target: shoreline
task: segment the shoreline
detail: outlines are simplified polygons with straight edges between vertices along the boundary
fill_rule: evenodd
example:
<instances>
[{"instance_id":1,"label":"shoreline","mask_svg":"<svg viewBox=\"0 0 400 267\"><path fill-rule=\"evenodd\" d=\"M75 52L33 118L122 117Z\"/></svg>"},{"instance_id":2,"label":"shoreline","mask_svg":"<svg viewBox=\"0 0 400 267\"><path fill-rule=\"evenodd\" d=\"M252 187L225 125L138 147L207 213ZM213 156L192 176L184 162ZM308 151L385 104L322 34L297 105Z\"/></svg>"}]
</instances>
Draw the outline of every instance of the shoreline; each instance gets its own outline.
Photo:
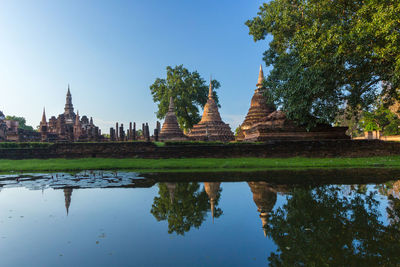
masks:
<instances>
[{"instance_id":1,"label":"shoreline","mask_svg":"<svg viewBox=\"0 0 400 267\"><path fill-rule=\"evenodd\" d=\"M380 157L356 158L309 158L303 157L281 158L194 158L172 159L151 159L129 158L120 159L108 158L59 159L36 159L14 160L0 160L0 173L25 172L43 172L68 171L72 172L88 170L126 170L144 173L155 172L246 172L257 171L280 170L345 169L400 169L400 156L384 156Z\"/></svg>"}]
</instances>

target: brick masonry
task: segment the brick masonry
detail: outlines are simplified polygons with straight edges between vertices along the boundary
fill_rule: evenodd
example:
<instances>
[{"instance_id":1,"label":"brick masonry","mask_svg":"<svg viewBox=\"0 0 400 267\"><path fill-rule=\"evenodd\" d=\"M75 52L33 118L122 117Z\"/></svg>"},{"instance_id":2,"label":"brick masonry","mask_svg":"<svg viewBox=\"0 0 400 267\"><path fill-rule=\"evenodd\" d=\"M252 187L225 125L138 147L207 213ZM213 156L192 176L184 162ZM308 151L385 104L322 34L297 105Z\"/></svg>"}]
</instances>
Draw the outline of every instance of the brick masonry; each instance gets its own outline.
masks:
<instances>
[{"instance_id":1,"label":"brick masonry","mask_svg":"<svg viewBox=\"0 0 400 267\"><path fill-rule=\"evenodd\" d=\"M326 140L322 141L273 141L255 144L247 143L215 144L192 144L188 143L178 144L172 144L159 147L150 142L126 142L92 143L64 143L54 144L47 148L19 149L12 148L8 149L0 149L0 159L31 159L35 158L39 159L58 158L86 158L90 157L109 158L131 158L135 157L140 158L198 158L213 157L217 158L240 157L259 157L263 158L282 157L284 158L300 156L307 157L360 157L383 156L400 155L400 143L396 142L388 142L377 140Z\"/></svg>"}]
</instances>

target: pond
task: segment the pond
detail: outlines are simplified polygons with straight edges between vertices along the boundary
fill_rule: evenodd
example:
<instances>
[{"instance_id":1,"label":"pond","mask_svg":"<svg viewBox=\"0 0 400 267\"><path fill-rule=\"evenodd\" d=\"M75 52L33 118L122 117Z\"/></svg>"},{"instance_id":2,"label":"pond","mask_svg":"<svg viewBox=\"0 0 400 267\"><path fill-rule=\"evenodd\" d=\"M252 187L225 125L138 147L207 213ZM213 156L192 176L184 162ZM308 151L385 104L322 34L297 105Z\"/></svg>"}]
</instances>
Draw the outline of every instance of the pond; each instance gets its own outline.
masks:
<instances>
[{"instance_id":1,"label":"pond","mask_svg":"<svg viewBox=\"0 0 400 267\"><path fill-rule=\"evenodd\" d=\"M110 172L94 171L71 174L65 173L0 175L0 238L1 266L264 266L329 265L333 266L354 265L397 265L400 259L400 179L400 174L392 173L319 171L297 173L284 172L254 173L141 174L130 172Z\"/></svg>"}]
</instances>

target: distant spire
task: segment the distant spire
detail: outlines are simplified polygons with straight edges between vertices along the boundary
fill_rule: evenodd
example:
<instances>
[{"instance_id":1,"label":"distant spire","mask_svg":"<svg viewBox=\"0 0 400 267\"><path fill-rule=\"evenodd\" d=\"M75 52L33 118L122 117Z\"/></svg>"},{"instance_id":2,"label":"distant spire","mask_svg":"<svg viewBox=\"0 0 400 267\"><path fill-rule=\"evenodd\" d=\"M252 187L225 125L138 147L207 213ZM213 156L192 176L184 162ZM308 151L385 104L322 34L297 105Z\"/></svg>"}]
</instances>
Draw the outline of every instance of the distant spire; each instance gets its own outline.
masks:
<instances>
[{"instance_id":1,"label":"distant spire","mask_svg":"<svg viewBox=\"0 0 400 267\"><path fill-rule=\"evenodd\" d=\"M70 86L68 83L68 89L66 98L66 102L64 110L64 114L66 117L67 118L74 118L75 115L74 112L72 101L72 97L70 91Z\"/></svg>"},{"instance_id":2,"label":"distant spire","mask_svg":"<svg viewBox=\"0 0 400 267\"><path fill-rule=\"evenodd\" d=\"M77 126L80 122L79 111L78 109L75 119L75 123Z\"/></svg>"},{"instance_id":3,"label":"distant spire","mask_svg":"<svg viewBox=\"0 0 400 267\"><path fill-rule=\"evenodd\" d=\"M264 76L262 66L260 63L259 75L258 80L256 87L260 89L263 88Z\"/></svg>"},{"instance_id":4,"label":"distant spire","mask_svg":"<svg viewBox=\"0 0 400 267\"><path fill-rule=\"evenodd\" d=\"M46 117L45 110L45 106L43 109L42 119L42 123L46 123L47 122Z\"/></svg>"},{"instance_id":5,"label":"distant spire","mask_svg":"<svg viewBox=\"0 0 400 267\"><path fill-rule=\"evenodd\" d=\"M94 118L90 117L90 125L93 125L93 119ZM121 124L121 126L122 126L122 125Z\"/></svg>"},{"instance_id":6,"label":"distant spire","mask_svg":"<svg viewBox=\"0 0 400 267\"><path fill-rule=\"evenodd\" d=\"M209 99L212 99L213 93L212 82L212 78L210 75L209 93L208 96Z\"/></svg>"},{"instance_id":7,"label":"distant spire","mask_svg":"<svg viewBox=\"0 0 400 267\"><path fill-rule=\"evenodd\" d=\"M174 112L174 108L175 110L174 105L173 98L171 95L170 100L169 107L168 111L170 112Z\"/></svg>"}]
</instances>

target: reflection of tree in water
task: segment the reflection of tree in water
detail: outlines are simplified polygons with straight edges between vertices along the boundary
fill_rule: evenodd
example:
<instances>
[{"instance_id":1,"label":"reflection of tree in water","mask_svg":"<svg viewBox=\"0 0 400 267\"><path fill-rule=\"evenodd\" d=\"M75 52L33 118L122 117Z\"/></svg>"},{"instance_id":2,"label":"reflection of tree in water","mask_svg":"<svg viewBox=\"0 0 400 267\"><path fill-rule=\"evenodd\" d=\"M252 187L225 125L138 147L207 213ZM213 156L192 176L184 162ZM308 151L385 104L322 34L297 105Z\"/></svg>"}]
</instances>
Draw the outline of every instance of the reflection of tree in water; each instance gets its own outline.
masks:
<instances>
[{"instance_id":1,"label":"reflection of tree in water","mask_svg":"<svg viewBox=\"0 0 400 267\"><path fill-rule=\"evenodd\" d=\"M396 180L398 181L393 181L382 184L376 186L378 190L382 195L386 195L388 198L388 205L387 209L386 209L389 221L393 226L393 227L400 223L400 180Z\"/></svg>"},{"instance_id":2,"label":"reflection of tree in water","mask_svg":"<svg viewBox=\"0 0 400 267\"><path fill-rule=\"evenodd\" d=\"M158 221L168 220L168 233L176 232L177 234L184 235L184 233L189 231L192 227L199 228L206 217L207 211L209 211L211 203L209 201L207 194L203 188L201 191L199 183L194 182L190 183L159 183L159 196L154 198L154 201L151 210L151 212ZM217 218L223 213L218 207L219 191L216 195L217 197L214 202L215 208L214 216Z\"/></svg>"},{"instance_id":3,"label":"reflection of tree in water","mask_svg":"<svg viewBox=\"0 0 400 267\"><path fill-rule=\"evenodd\" d=\"M400 248L400 233L397 225L385 225L378 219L381 215L378 209L379 203L376 199L377 192L365 194L354 192L349 196L342 196L340 186L327 186L314 189L293 189L291 195L285 205L270 214L269 222L266 227L267 236L271 237L278 247L277 252L269 255L270 266L352 266L356 265L381 266L396 265L400 259L398 252Z\"/></svg>"}]
</instances>

